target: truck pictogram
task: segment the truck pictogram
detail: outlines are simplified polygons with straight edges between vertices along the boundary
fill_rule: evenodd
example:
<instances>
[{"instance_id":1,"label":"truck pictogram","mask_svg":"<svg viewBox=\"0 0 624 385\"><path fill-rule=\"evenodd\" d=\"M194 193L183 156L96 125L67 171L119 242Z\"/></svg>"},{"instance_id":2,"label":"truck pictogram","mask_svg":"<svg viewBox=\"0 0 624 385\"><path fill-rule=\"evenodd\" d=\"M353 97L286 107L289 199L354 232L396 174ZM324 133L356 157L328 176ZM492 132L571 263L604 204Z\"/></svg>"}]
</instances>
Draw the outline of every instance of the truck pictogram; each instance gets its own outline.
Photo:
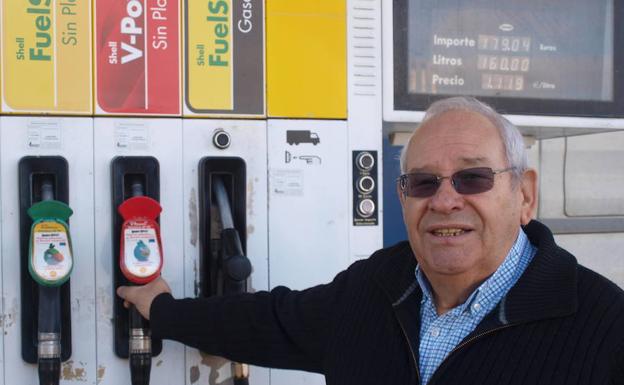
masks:
<instances>
[{"instance_id":1,"label":"truck pictogram","mask_svg":"<svg viewBox=\"0 0 624 385\"><path fill-rule=\"evenodd\" d=\"M287 130L286 135L286 140L289 145L293 145L293 144L297 145L301 143L311 143L314 145L321 143L317 133L306 130Z\"/></svg>"}]
</instances>

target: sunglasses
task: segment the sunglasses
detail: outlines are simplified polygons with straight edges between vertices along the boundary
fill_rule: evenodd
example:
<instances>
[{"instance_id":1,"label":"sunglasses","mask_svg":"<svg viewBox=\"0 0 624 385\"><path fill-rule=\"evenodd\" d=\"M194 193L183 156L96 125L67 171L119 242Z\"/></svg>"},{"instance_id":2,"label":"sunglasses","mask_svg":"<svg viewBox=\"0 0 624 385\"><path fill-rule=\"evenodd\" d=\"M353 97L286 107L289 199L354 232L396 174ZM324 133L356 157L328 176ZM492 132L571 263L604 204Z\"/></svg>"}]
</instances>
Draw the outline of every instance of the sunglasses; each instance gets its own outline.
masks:
<instances>
[{"instance_id":1,"label":"sunglasses","mask_svg":"<svg viewBox=\"0 0 624 385\"><path fill-rule=\"evenodd\" d=\"M401 175L398 179L399 186L402 192L408 197L425 198L433 196L440 186L443 179L450 179L452 185L457 193L465 195L482 193L491 190L494 184L494 175L513 170L514 167L498 170L494 170L488 167L477 167L460 170L449 176L439 176L434 174L417 172Z\"/></svg>"}]
</instances>

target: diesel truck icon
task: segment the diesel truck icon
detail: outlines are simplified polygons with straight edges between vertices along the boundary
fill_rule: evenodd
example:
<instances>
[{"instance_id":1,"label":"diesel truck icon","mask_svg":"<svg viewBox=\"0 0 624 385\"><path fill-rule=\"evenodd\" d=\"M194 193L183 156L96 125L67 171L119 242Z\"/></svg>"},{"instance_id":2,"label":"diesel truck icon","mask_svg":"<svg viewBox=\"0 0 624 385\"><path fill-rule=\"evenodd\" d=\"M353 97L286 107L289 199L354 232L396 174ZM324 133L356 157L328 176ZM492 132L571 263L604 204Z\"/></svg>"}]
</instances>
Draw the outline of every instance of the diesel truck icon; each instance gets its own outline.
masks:
<instances>
[{"instance_id":1,"label":"diesel truck icon","mask_svg":"<svg viewBox=\"0 0 624 385\"><path fill-rule=\"evenodd\" d=\"M301 143L311 143L315 145L321 142L317 134L308 130L287 130L286 135L286 140L289 145L297 145Z\"/></svg>"}]
</instances>

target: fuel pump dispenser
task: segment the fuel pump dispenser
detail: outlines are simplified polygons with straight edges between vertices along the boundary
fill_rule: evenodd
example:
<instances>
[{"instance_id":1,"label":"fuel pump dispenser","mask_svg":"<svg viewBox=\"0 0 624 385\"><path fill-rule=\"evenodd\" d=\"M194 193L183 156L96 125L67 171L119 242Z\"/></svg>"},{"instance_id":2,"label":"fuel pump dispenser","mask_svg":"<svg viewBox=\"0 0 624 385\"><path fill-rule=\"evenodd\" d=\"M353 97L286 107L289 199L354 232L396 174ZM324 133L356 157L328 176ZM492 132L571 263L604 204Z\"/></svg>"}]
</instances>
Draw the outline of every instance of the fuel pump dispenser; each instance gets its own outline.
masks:
<instances>
[{"instance_id":1,"label":"fuel pump dispenser","mask_svg":"<svg viewBox=\"0 0 624 385\"><path fill-rule=\"evenodd\" d=\"M267 197L268 193L267 172L267 129L265 120L249 120L185 119L183 126L183 177L185 202L183 214L188 220L183 242L184 248L185 297L206 297L222 294L231 290L259 291L268 289L268 212ZM270 384L270 370L252 365L235 365L220 357L214 357L193 348L187 348L185 354L186 383L241 383L248 372L251 383L257 385ZM225 193L225 199L217 197L217 184L221 184ZM228 203L228 208L221 208L227 203L219 203L219 199ZM222 269L224 265L231 270L227 272ZM226 284L223 276L228 277Z\"/></svg>"},{"instance_id":2,"label":"fuel pump dispenser","mask_svg":"<svg viewBox=\"0 0 624 385\"><path fill-rule=\"evenodd\" d=\"M22 258L21 270L22 318L22 356L25 362L38 363L39 381L40 385L58 385L60 378L61 361L67 361L71 355L70 287L69 280L73 267L72 247L68 221L73 212L67 204L68 194L67 162L64 158L56 156L48 157L27 156L19 161L21 246Z\"/></svg>"},{"instance_id":3,"label":"fuel pump dispenser","mask_svg":"<svg viewBox=\"0 0 624 385\"><path fill-rule=\"evenodd\" d=\"M119 253L114 263L114 288L124 285L148 283L160 275L163 261L162 245L160 237L160 230L157 219L162 210L158 200L159 171L157 159L150 157L116 157L112 163L113 206L120 215L114 215L113 227L114 241L113 249ZM150 378L152 355L158 355L162 349L162 341L152 341L149 322L142 317L133 305L127 310L123 308L122 300L116 297L114 309L115 329L115 353L122 358L129 358L132 385L149 384Z\"/></svg>"},{"instance_id":4,"label":"fuel pump dispenser","mask_svg":"<svg viewBox=\"0 0 624 385\"><path fill-rule=\"evenodd\" d=\"M200 232L202 239L202 246L200 252L200 268L202 272L202 278L200 295L205 296L242 293L247 291L248 281L252 268L250 260L245 256L246 212L245 208L246 186L245 163L241 158L233 157L206 157L201 160L199 167L200 212L202 213L200 221ZM231 367L234 385L248 385L249 369L248 364L233 362Z\"/></svg>"}]
</instances>

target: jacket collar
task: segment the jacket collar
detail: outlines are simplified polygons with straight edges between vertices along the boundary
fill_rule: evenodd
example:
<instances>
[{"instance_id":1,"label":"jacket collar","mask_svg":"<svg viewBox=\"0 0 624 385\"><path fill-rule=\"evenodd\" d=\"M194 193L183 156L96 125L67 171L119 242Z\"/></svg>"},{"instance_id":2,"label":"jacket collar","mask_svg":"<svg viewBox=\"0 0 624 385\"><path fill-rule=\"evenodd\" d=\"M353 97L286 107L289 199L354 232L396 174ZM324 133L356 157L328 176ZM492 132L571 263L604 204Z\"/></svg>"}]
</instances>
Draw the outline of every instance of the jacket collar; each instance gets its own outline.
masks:
<instances>
[{"instance_id":1,"label":"jacket collar","mask_svg":"<svg viewBox=\"0 0 624 385\"><path fill-rule=\"evenodd\" d=\"M540 222L533 220L524 229L530 240L538 249L537 253L523 274L501 303L506 319L510 323L522 323L542 319L560 317L575 313L578 307L577 288L577 261L570 253L556 245L551 231Z\"/></svg>"},{"instance_id":2,"label":"jacket collar","mask_svg":"<svg viewBox=\"0 0 624 385\"><path fill-rule=\"evenodd\" d=\"M556 245L552 234L546 226L533 219L524 229L533 245L538 248L537 253L519 280L491 314L497 320L491 319L487 324L523 323L541 319L565 316L574 313L578 307L577 294L577 263L575 258L569 253ZM395 307L404 302L410 296L423 297L419 287L414 287L416 260L408 242L402 242L387 250L387 256L378 268L375 279ZM420 307L420 300L416 301L407 301Z\"/></svg>"}]
</instances>

